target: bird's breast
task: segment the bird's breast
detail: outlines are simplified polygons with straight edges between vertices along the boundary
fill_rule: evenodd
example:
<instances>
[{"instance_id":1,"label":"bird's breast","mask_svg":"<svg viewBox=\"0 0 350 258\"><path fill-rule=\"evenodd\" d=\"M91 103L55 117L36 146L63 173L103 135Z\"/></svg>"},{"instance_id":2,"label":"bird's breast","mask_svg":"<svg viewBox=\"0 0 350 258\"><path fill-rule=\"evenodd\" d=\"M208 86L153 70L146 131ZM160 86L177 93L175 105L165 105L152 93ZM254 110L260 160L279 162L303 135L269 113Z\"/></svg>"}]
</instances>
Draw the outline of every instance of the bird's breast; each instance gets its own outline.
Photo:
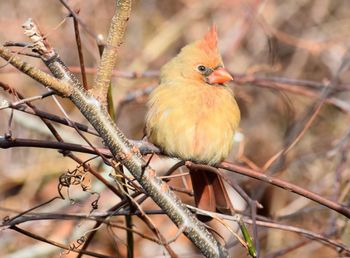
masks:
<instances>
[{"instance_id":1,"label":"bird's breast","mask_svg":"<svg viewBox=\"0 0 350 258\"><path fill-rule=\"evenodd\" d=\"M167 153L185 160L193 160L199 162L213 164L218 162L227 157L231 149L234 134L240 119L240 115L238 107L234 98L230 90L223 86L195 85L161 85L150 95L149 106L149 110L146 121L146 130L149 140L161 148Z\"/></svg>"}]
</instances>

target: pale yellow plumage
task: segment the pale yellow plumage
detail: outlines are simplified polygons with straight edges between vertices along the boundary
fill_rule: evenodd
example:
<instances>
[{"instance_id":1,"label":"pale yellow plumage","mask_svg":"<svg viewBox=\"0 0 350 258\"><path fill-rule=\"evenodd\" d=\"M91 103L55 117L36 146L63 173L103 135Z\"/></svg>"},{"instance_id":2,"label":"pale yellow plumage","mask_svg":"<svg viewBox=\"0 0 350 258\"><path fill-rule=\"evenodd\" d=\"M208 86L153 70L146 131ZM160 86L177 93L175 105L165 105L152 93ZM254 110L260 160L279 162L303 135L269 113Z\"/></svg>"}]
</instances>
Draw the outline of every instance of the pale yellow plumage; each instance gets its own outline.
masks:
<instances>
[{"instance_id":1,"label":"pale yellow plumage","mask_svg":"<svg viewBox=\"0 0 350 258\"><path fill-rule=\"evenodd\" d=\"M149 140L169 155L185 160L190 160L202 163L215 164L226 158L231 149L235 132L240 120L240 112L230 88L222 84L209 84L206 76L198 71L198 66L202 65L213 70L219 67L223 67L222 61L216 45L216 32L212 29L203 40L198 41L184 47L179 54L165 65L161 71L160 84L151 94L148 104L148 112L146 120L146 133Z\"/></svg>"}]
</instances>

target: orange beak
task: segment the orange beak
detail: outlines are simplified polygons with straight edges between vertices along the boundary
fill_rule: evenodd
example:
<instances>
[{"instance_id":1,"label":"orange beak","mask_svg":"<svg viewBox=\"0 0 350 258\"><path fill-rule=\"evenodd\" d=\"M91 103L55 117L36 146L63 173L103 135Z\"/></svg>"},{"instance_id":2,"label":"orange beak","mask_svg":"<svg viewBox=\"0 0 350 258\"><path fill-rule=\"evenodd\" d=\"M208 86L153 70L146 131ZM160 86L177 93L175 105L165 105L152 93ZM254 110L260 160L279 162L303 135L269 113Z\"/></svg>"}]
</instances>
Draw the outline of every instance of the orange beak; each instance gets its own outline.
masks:
<instances>
[{"instance_id":1,"label":"orange beak","mask_svg":"<svg viewBox=\"0 0 350 258\"><path fill-rule=\"evenodd\" d=\"M212 84L221 84L226 82L229 81L233 80L233 77L229 74L227 70L221 67L216 69L207 77L209 83Z\"/></svg>"}]
</instances>

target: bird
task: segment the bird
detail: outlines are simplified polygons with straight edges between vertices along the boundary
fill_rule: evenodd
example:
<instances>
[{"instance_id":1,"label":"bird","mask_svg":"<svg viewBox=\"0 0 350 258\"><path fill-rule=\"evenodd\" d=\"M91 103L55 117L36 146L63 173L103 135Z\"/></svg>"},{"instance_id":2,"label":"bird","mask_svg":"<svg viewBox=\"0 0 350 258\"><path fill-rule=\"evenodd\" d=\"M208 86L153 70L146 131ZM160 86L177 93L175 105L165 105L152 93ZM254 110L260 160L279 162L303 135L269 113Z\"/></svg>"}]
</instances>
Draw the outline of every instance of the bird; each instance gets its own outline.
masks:
<instances>
[{"instance_id":1,"label":"bird","mask_svg":"<svg viewBox=\"0 0 350 258\"><path fill-rule=\"evenodd\" d=\"M218 47L218 38L216 26L212 26L202 39L198 40L183 47L178 54L164 65L160 71L160 82L150 95L147 102L147 108L145 132L147 140L159 148L161 152L169 156L196 163L211 165L215 165L226 159L232 149L235 133L238 128L241 116L239 108L232 90L226 83L234 79L225 68ZM232 212L232 207L225 187L222 178L215 173L201 169L189 169L193 188L195 203L198 208L213 212L218 211L226 213Z\"/></svg>"}]
</instances>

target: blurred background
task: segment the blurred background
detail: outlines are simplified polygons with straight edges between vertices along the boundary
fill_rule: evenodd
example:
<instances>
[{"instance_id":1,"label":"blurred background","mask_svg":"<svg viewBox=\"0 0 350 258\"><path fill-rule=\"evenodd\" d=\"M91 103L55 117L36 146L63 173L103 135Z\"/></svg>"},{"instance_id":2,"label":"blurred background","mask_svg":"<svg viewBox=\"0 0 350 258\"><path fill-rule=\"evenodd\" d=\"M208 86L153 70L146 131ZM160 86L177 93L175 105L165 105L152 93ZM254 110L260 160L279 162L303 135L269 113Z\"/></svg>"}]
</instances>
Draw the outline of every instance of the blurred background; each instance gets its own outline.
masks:
<instances>
[{"instance_id":1,"label":"blurred background","mask_svg":"<svg viewBox=\"0 0 350 258\"><path fill-rule=\"evenodd\" d=\"M350 176L348 157L350 129L349 125L350 55L350 2L346 0L266 0L170 0L135 0L113 80L113 97L117 115L116 122L123 132L131 139L141 139L143 134L145 107L148 92L157 85L159 68L186 44L202 37L213 23L218 27L219 44L225 65L236 79L232 85L242 112L241 137L229 160L257 169L315 192L327 198L349 206ZM54 150L34 148L0 149L0 217L12 216L58 196L58 177L64 173L77 169L77 163ZM315 232L350 245L350 229L346 218L293 193L241 176L235 176L236 180L247 193L263 205L258 214L282 223ZM0 42L28 42L20 26L30 17L34 19L67 66L81 79L72 18L66 17L69 13L58 0L0 1ZM80 29L88 83L92 85L99 58L96 35L106 36L115 6L115 0L72 0L67 2L79 15L84 24ZM260 257L340 257L336 249L288 231L259 227ZM79 186L61 191L75 201L57 199L35 211L40 212L73 213L89 213L91 205L99 192L99 207L95 212L104 212L120 200L92 176L87 174L85 179L90 191L83 191ZM8 258L27 257L76 257L77 255L6 229L0 231L0 256ZM92 228L93 221L55 220L28 221L20 226L45 238L77 247L80 238ZM52 135L39 118L21 111L0 110L0 135L11 132L13 137L30 139L53 140ZM126 257L125 230L102 226L88 249L114 257ZM27 97L36 96L48 90L0 60L0 82L8 85ZM135 257L166 257L166 253L161 246L146 239L141 235L135 235ZM184 236L170 245L180 257L195 257L196 251ZM152 219L163 234L171 239L178 231L164 215L151 215ZM52 98L32 102L40 109L63 117L62 113ZM55 125L66 142L85 143L73 129L60 125ZM72 120L87 124L77 109L66 100L58 98ZM93 165L110 181L111 168L101 165L101 161L92 161ZM246 250L237 243L230 250L234 257L248 257ZM146 235L152 235L143 222L134 218L134 229ZM20 57L46 72L45 65L35 57ZM17 98L0 88L0 97L13 102ZM124 217L110 219L117 225L124 226ZM142 207L152 209L158 208L148 199ZM88 137L97 146L103 146L97 137ZM187 203L193 203L190 197L180 194ZM168 161L155 158L159 166ZM83 160L89 159L89 155L77 154ZM183 181L175 180L174 185L183 186Z\"/></svg>"}]
</instances>

